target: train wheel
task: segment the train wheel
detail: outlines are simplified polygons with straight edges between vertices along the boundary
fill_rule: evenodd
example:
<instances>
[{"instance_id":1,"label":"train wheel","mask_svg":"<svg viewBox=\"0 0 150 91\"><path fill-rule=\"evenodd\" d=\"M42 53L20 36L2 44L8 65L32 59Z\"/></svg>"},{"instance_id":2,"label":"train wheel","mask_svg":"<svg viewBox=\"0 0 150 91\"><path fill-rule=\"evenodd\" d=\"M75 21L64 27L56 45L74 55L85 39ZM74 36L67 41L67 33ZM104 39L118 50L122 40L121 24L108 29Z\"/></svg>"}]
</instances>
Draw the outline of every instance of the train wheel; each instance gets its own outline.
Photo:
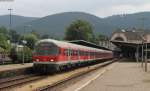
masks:
<instances>
[{"instance_id":1,"label":"train wheel","mask_svg":"<svg viewBox=\"0 0 150 91\"><path fill-rule=\"evenodd\" d=\"M67 68L70 69L71 68L71 64L67 64Z\"/></svg>"},{"instance_id":2,"label":"train wheel","mask_svg":"<svg viewBox=\"0 0 150 91\"><path fill-rule=\"evenodd\" d=\"M60 66L56 66L55 70L56 68L56 72L59 72L60 70Z\"/></svg>"},{"instance_id":3,"label":"train wheel","mask_svg":"<svg viewBox=\"0 0 150 91\"><path fill-rule=\"evenodd\" d=\"M60 71L64 71L65 69L66 68L62 65L63 66L59 66Z\"/></svg>"}]
</instances>

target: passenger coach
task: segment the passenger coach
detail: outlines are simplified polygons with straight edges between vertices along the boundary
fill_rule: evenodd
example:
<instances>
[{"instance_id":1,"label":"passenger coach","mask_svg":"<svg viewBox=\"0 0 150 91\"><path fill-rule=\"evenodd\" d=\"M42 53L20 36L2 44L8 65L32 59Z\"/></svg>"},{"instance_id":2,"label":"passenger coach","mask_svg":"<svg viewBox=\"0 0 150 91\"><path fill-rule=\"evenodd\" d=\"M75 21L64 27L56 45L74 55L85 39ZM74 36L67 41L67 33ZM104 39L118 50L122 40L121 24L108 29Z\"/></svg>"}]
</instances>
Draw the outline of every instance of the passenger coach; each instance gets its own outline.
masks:
<instances>
[{"instance_id":1,"label":"passenger coach","mask_svg":"<svg viewBox=\"0 0 150 91\"><path fill-rule=\"evenodd\" d=\"M98 49L90 47L88 47L80 45L70 43L62 41L60 41L49 39L43 39L45 40L41 40L36 43L35 50L33 57L34 67L37 71L48 72L61 70L65 68L70 68L72 66L76 66L82 64L91 63L89 62L94 62L96 60L102 61L104 59L108 59L112 58L112 52L107 50Z\"/></svg>"}]
</instances>

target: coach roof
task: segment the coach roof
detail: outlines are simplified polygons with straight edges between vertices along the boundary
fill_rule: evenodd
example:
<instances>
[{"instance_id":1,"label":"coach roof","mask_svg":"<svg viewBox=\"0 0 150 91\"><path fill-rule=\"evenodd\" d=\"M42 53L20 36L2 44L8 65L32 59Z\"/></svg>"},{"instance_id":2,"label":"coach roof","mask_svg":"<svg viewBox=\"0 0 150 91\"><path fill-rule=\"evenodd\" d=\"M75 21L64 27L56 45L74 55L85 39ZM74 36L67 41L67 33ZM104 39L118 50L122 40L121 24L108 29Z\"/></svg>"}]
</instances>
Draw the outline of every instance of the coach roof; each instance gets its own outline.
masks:
<instances>
[{"instance_id":1,"label":"coach roof","mask_svg":"<svg viewBox=\"0 0 150 91\"><path fill-rule=\"evenodd\" d=\"M102 49L98 49L84 46L70 43L65 41L61 41L50 39L44 39L39 41L38 40L37 44L45 42L50 42L54 44L59 47L69 48L74 49L74 48L78 49L79 48L85 50L91 50L100 51L104 51Z\"/></svg>"}]
</instances>

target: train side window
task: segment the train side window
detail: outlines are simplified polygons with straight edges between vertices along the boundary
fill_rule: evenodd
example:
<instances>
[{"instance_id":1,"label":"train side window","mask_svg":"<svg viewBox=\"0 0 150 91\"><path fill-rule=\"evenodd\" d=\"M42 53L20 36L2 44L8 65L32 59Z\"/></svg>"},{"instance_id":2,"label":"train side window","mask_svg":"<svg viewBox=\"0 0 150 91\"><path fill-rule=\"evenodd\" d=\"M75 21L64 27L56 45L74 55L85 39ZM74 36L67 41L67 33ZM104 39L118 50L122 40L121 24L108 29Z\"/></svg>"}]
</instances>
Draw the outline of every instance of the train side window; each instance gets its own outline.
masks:
<instances>
[{"instance_id":1,"label":"train side window","mask_svg":"<svg viewBox=\"0 0 150 91\"><path fill-rule=\"evenodd\" d=\"M81 51L81 55L83 56L83 51Z\"/></svg>"},{"instance_id":2,"label":"train side window","mask_svg":"<svg viewBox=\"0 0 150 91\"><path fill-rule=\"evenodd\" d=\"M65 55L65 50L63 50L63 55Z\"/></svg>"},{"instance_id":3,"label":"train side window","mask_svg":"<svg viewBox=\"0 0 150 91\"><path fill-rule=\"evenodd\" d=\"M82 51L82 57L84 55L84 51Z\"/></svg>"},{"instance_id":4,"label":"train side window","mask_svg":"<svg viewBox=\"0 0 150 91\"><path fill-rule=\"evenodd\" d=\"M68 50L69 53L67 53L71 56L72 55L72 51L73 50L69 49Z\"/></svg>"},{"instance_id":5,"label":"train side window","mask_svg":"<svg viewBox=\"0 0 150 91\"><path fill-rule=\"evenodd\" d=\"M70 56L71 54L71 50L69 49L67 49L67 56Z\"/></svg>"},{"instance_id":6,"label":"train side window","mask_svg":"<svg viewBox=\"0 0 150 91\"><path fill-rule=\"evenodd\" d=\"M71 50L71 54L73 57L74 53L74 50Z\"/></svg>"},{"instance_id":7,"label":"train side window","mask_svg":"<svg viewBox=\"0 0 150 91\"><path fill-rule=\"evenodd\" d=\"M78 55L81 55L81 51L79 49L78 51Z\"/></svg>"},{"instance_id":8,"label":"train side window","mask_svg":"<svg viewBox=\"0 0 150 91\"><path fill-rule=\"evenodd\" d=\"M74 54L75 50L72 50L72 56L74 56Z\"/></svg>"},{"instance_id":9,"label":"train side window","mask_svg":"<svg viewBox=\"0 0 150 91\"><path fill-rule=\"evenodd\" d=\"M64 51L64 55L68 56L66 55L68 55L68 50L66 48Z\"/></svg>"},{"instance_id":10,"label":"train side window","mask_svg":"<svg viewBox=\"0 0 150 91\"><path fill-rule=\"evenodd\" d=\"M84 57L85 53L83 50L83 55Z\"/></svg>"},{"instance_id":11,"label":"train side window","mask_svg":"<svg viewBox=\"0 0 150 91\"><path fill-rule=\"evenodd\" d=\"M75 57L77 54L77 50L75 50L74 53Z\"/></svg>"},{"instance_id":12,"label":"train side window","mask_svg":"<svg viewBox=\"0 0 150 91\"><path fill-rule=\"evenodd\" d=\"M82 51L82 56L84 56L84 51Z\"/></svg>"},{"instance_id":13,"label":"train side window","mask_svg":"<svg viewBox=\"0 0 150 91\"><path fill-rule=\"evenodd\" d=\"M74 56L76 56L76 50L74 50Z\"/></svg>"},{"instance_id":14,"label":"train side window","mask_svg":"<svg viewBox=\"0 0 150 91\"><path fill-rule=\"evenodd\" d=\"M72 51L73 50L69 49L68 50L69 53L68 53L71 57L72 55Z\"/></svg>"},{"instance_id":15,"label":"train side window","mask_svg":"<svg viewBox=\"0 0 150 91\"><path fill-rule=\"evenodd\" d=\"M78 52L76 49L76 57L78 53Z\"/></svg>"},{"instance_id":16,"label":"train side window","mask_svg":"<svg viewBox=\"0 0 150 91\"><path fill-rule=\"evenodd\" d=\"M73 56L73 54L74 50L71 50L71 56Z\"/></svg>"},{"instance_id":17,"label":"train side window","mask_svg":"<svg viewBox=\"0 0 150 91\"><path fill-rule=\"evenodd\" d=\"M79 49L77 55L80 55L80 51Z\"/></svg>"},{"instance_id":18,"label":"train side window","mask_svg":"<svg viewBox=\"0 0 150 91\"><path fill-rule=\"evenodd\" d=\"M73 54L75 57L76 53L76 50L73 50Z\"/></svg>"},{"instance_id":19,"label":"train side window","mask_svg":"<svg viewBox=\"0 0 150 91\"><path fill-rule=\"evenodd\" d=\"M84 56L86 56L86 51L84 51Z\"/></svg>"},{"instance_id":20,"label":"train side window","mask_svg":"<svg viewBox=\"0 0 150 91\"><path fill-rule=\"evenodd\" d=\"M67 49L64 49L63 52L64 55L66 55L66 51L65 50Z\"/></svg>"},{"instance_id":21,"label":"train side window","mask_svg":"<svg viewBox=\"0 0 150 91\"><path fill-rule=\"evenodd\" d=\"M74 50L73 54L75 57L76 53L76 50Z\"/></svg>"}]
</instances>

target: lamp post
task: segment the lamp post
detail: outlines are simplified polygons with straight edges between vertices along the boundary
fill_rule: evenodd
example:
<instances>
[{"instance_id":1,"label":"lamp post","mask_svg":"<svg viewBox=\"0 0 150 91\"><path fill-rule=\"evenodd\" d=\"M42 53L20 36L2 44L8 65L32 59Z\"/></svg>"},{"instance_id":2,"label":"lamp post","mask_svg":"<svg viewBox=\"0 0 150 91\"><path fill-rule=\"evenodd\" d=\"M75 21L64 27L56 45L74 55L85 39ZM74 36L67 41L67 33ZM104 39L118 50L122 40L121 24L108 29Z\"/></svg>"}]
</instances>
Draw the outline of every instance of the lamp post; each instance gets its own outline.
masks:
<instances>
[{"instance_id":1,"label":"lamp post","mask_svg":"<svg viewBox=\"0 0 150 91\"><path fill-rule=\"evenodd\" d=\"M147 43L146 41L146 45L145 56L145 72L147 72Z\"/></svg>"},{"instance_id":2,"label":"lamp post","mask_svg":"<svg viewBox=\"0 0 150 91\"><path fill-rule=\"evenodd\" d=\"M144 42L142 40L142 65L141 65L143 68L143 63L144 59L143 56L144 52L143 54L144 47L143 49Z\"/></svg>"},{"instance_id":3,"label":"lamp post","mask_svg":"<svg viewBox=\"0 0 150 91\"><path fill-rule=\"evenodd\" d=\"M23 53L22 64L24 64L25 60L25 51L24 53L25 49L24 49L27 42L26 40L25 42L24 38L22 42L23 42Z\"/></svg>"},{"instance_id":4,"label":"lamp post","mask_svg":"<svg viewBox=\"0 0 150 91\"><path fill-rule=\"evenodd\" d=\"M9 8L11 9L7 9L10 11L10 16L9 14L10 18L9 25L9 30L11 30L11 24L12 20L11 22L12 19L11 14L12 16L11 11L14 9Z\"/></svg>"},{"instance_id":5,"label":"lamp post","mask_svg":"<svg viewBox=\"0 0 150 91\"><path fill-rule=\"evenodd\" d=\"M12 16L11 11L14 9L9 8L8 11L10 12L9 17L10 15L9 24L9 33L11 30L12 22L12 18L11 14ZM12 38L12 36L10 36L10 41Z\"/></svg>"},{"instance_id":6,"label":"lamp post","mask_svg":"<svg viewBox=\"0 0 150 91\"><path fill-rule=\"evenodd\" d=\"M26 43L27 45L27 42L24 37L23 35L23 41L22 39L23 47L23 52L22 56L23 54L22 60L22 64L24 64L25 60L25 48L24 50ZM24 28L24 35L26 31L26 27L31 27L31 25L25 25Z\"/></svg>"}]
</instances>

